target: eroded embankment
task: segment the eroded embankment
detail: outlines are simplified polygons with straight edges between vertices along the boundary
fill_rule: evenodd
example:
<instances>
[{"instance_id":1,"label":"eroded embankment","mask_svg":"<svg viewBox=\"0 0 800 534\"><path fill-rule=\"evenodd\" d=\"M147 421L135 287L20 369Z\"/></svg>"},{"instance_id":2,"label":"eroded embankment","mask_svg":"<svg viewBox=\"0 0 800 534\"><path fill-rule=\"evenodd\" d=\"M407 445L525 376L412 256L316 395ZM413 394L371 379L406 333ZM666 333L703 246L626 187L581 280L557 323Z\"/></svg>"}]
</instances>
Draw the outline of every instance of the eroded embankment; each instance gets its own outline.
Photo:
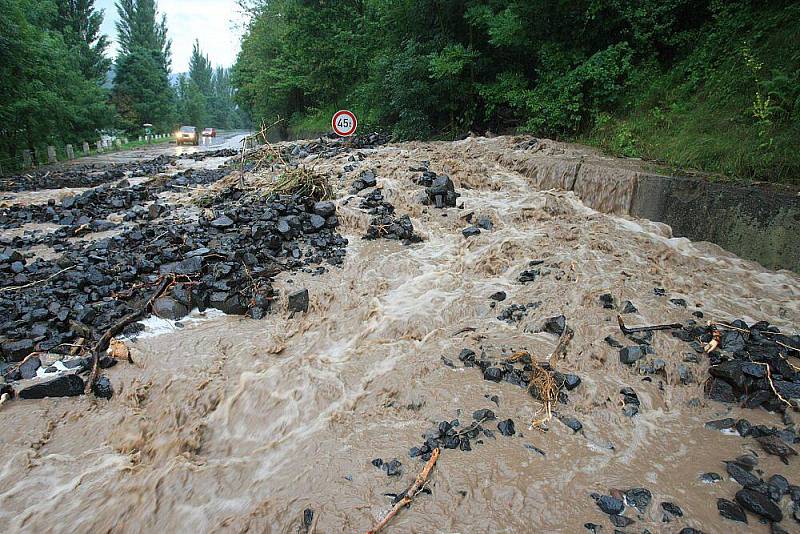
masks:
<instances>
[{"instance_id":1,"label":"eroded embankment","mask_svg":"<svg viewBox=\"0 0 800 534\"><path fill-rule=\"evenodd\" d=\"M665 331L635 342L621 334L616 316L624 311L627 325L699 321L743 319L749 326L762 319L792 334L800 323L800 277L790 272L772 272L710 244L672 237L665 225L599 212L586 206L574 192L546 190L502 159L512 140L469 139L458 143L414 143L330 154L305 163L335 177L338 229L349 243L344 264L325 273L283 272L272 283L280 296L306 287L311 295L308 313L291 315L279 304L263 320L226 316L168 327L164 335L144 335L130 342L133 364L122 363L107 371L117 394L109 402L88 397L7 402L0 412L6 423L0 442L0 523L6 530L65 531L303 531L304 510L313 510L312 528L319 532L366 531L387 512L393 495L407 488L424 462L408 454L445 421L469 425L476 410L491 409L497 419L481 423L490 432L470 438L470 450L445 449L424 492L387 527L393 532L581 532L589 522L611 532L613 519L599 509L591 493L613 497L616 489L645 488L652 497L637 510L631 498L622 512L635 531L676 532L689 526L707 532L769 532L751 513L748 525L723 518L717 508L717 498L731 499L742 487L728 475L723 461L756 451L758 478L783 473L791 484L800 483L796 457L787 466L763 451L754 437L705 427L707 421L730 417L792 433L794 412L787 416L706 399L704 394L710 358ZM547 432L528 428L542 405L504 373L501 381L486 380L480 365L468 365L467 348L480 360L501 361L523 350L539 361L552 353L559 338L545 321L562 314L575 335L555 369L580 378L580 384L566 390ZM407 245L387 239L363 240L375 210L386 209L369 186L350 196L351 183L366 169L374 169L377 187L398 216L408 215L423 242ZM463 208L438 209L420 204L422 168L452 177ZM653 352L632 366L620 363L620 350L605 339L610 336L624 346L649 346ZM779 498L783 528L796 528L791 494ZM482 224L481 232L465 238L466 219ZM378 457L393 466L385 471L371 463Z\"/></svg>"}]
</instances>

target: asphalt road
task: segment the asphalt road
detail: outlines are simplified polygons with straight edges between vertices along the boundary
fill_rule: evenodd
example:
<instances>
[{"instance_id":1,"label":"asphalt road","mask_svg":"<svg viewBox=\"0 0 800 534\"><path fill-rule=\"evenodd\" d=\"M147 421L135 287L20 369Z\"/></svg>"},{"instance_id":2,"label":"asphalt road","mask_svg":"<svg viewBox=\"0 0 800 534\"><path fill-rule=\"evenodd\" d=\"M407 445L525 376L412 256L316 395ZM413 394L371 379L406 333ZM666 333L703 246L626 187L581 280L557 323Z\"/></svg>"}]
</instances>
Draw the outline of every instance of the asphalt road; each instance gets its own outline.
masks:
<instances>
[{"instance_id":1,"label":"asphalt road","mask_svg":"<svg viewBox=\"0 0 800 534\"><path fill-rule=\"evenodd\" d=\"M199 146L188 145L177 146L174 140L167 143L161 143L148 146L76 159L70 163L79 165L95 163L99 164L120 163L152 159L160 155L174 155L178 156L192 153L230 148L237 149L241 147L241 140L251 132L242 130L219 132L216 138L202 138Z\"/></svg>"}]
</instances>

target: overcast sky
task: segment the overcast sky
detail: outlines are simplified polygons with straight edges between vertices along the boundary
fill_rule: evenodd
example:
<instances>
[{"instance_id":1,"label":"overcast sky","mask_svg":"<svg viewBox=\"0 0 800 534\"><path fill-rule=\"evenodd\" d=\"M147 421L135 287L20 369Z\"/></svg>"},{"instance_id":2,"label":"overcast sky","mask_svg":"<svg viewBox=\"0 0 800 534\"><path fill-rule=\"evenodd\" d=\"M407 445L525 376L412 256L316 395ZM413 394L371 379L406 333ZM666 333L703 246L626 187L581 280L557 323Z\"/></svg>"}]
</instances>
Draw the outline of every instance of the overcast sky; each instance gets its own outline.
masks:
<instances>
[{"instance_id":1,"label":"overcast sky","mask_svg":"<svg viewBox=\"0 0 800 534\"><path fill-rule=\"evenodd\" d=\"M166 14L169 36L172 40L172 69L174 73L187 72L193 44L195 38L199 39L201 48L209 57L212 65L229 67L235 62L243 29L245 18L235 0L158 0L159 13ZM102 31L109 36L112 42L109 51L112 57L116 57L117 49L115 24L118 18L114 0L95 0L96 9L105 9L105 14Z\"/></svg>"}]
</instances>

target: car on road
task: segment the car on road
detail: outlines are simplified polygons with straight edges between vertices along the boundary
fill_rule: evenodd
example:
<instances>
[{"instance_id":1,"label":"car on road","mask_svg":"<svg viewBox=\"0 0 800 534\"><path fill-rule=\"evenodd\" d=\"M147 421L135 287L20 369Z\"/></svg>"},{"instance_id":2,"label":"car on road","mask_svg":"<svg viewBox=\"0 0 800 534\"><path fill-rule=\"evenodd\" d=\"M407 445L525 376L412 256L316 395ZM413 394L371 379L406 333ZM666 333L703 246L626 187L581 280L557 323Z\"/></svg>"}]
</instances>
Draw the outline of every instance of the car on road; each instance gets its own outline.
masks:
<instances>
[{"instance_id":1,"label":"car on road","mask_svg":"<svg viewBox=\"0 0 800 534\"><path fill-rule=\"evenodd\" d=\"M192 126L182 126L178 132L176 132L176 141L178 145L186 144L199 145L199 138L196 127Z\"/></svg>"},{"instance_id":2,"label":"car on road","mask_svg":"<svg viewBox=\"0 0 800 534\"><path fill-rule=\"evenodd\" d=\"M217 133L215 128L205 128L202 133L202 136L207 137L216 137Z\"/></svg>"}]
</instances>

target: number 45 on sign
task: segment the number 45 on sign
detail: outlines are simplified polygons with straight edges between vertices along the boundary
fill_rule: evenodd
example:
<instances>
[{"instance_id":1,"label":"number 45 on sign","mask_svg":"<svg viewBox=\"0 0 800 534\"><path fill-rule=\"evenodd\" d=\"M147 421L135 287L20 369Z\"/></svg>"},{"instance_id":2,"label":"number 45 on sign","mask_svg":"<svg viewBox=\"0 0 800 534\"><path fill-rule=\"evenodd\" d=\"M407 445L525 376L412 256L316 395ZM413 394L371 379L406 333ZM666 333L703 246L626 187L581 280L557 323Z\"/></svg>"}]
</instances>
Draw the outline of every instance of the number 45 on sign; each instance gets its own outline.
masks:
<instances>
[{"instance_id":1,"label":"number 45 on sign","mask_svg":"<svg viewBox=\"0 0 800 534\"><path fill-rule=\"evenodd\" d=\"M332 119L332 126L334 133L340 136L345 137L353 135L355 133L357 126L357 120L355 115L351 112L347 110L340 110L335 113Z\"/></svg>"}]
</instances>

